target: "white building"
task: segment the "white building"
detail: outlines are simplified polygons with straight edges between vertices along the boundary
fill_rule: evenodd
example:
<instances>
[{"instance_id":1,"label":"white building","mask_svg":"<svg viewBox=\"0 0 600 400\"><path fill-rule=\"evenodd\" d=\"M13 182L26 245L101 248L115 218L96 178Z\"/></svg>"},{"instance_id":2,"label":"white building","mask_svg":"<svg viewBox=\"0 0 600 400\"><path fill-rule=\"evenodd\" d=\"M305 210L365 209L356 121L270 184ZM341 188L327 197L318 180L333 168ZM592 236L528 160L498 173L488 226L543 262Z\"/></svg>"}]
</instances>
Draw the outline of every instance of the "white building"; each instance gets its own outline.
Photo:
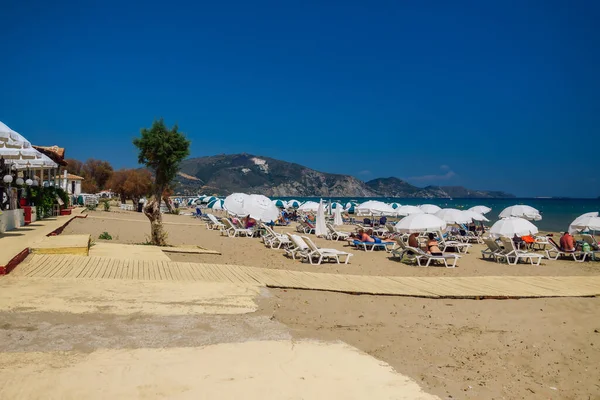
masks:
<instances>
[{"instance_id":1,"label":"white building","mask_svg":"<svg viewBox=\"0 0 600 400\"><path fill-rule=\"evenodd\" d=\"M81 186L82 188L82 182L84 178L72 174L68 174L66 171L61 179L61 188L67 192L68 194L78 196L82 191Z\"/></svg>"}]
</instances>

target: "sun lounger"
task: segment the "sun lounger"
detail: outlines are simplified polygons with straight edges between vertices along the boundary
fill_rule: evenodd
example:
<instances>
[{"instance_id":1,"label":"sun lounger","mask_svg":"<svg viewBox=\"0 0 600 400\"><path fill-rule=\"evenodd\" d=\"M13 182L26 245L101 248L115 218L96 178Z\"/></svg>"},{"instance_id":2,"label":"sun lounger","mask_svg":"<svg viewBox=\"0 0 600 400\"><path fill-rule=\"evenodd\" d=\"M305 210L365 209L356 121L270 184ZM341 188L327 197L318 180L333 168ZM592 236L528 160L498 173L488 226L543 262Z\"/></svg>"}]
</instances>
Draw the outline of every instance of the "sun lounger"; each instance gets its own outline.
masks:
<instances>
[{"instance_id":1,"label":"sun lounger","mask_svg":"<svg viewBox=\"0 0 600 400\"><path fill-rule=\"evenodd\" d=\"M391 251L388 246L393 246L395 242L383 242L379 243L371 242L365 242L357 240L352 240L352 245L359 249L363 249L365 251L372 251L377 248L382 249L386 251Z\"/></svg>"},{"instance_id":2,"label":"sun lounger","mask_svg":"<svg viewBox=\"0 0 600 400\"><path fill-rule=\"evenodd\" d=\"M495 239L491 238L487 239L482 239L487 246L487 248L481 251L483 259L489 258L497 261L502 259L506 259L505 250L499 245Z\"/></svg>"},{"instance_id":3,"label":"sun lounger","mask_svg":"<svg viewBox=\"0 0 600 400\"><path fill-rule=\"evenodd\" d=\"M239 228L234 225L232 221L226 218L222 218L221 222L224 226L221 232L225 234L230 237L243 236L248 237L252 237L254 232L252 229L245 229Z\"/></svg>"},{"instance_id":4,"label":"sun lounger","mask_svg":"<svg viewBox=\"0 0 600 400\"><path fill-rule=\"evenodd\" d=\"M283 250L289 255L294 259L297 257L304 258L308 257L309 248L307 244L304 242L300 236L294 234L286 233L286 235L292 244Z\"/></svg>"},{"instance_id":5,"label":"sun lounger","mask_svg":"<svg viewBox=\"0 0 600 400\"><path fill-rule=\"evenodd\" d=\"M456 241L445 240L443 236L439 236L439 246L442 251L442 252L446 252L446 249L450 248L454 248L457 252L466 254L468 251L468 249L472 247L472 245L468 243L464 243Z\"/></svg>"},{"instance_id":6,"label":"sun lounger","mask_svg":"<svg viewBox=\"0 0 600 400\"><path fill-rule=\"evenodd\" d=\"M328 239L330 238L337 241L340 239L345 240L347 240L350 235L350 233L337 230L333 224L327 223L326 225L329 232L328 235Z\"/></svg>"},{"instance_id":7,"label":"sun lounger","mask_svg":"<svg viewBox=\"0 0 600 400\"><path fill-rule=\"evenodd\" d=\"M455 268L458 260L461 256L454 254L450 254L434 255L427 253L421 249L412 247L405 244L402 240L398 240L397 242L402 250L401 255L401 260L404 255L409 255L410 259L415 259L418 266L429 267L432 261L442 261L446 268ZM425 265L421 264L426 261ZM451 264L447 263L452 260ZM393 250L397 252L398 254L398 250Z\"/></svg>"},{"instance_id":8,"label":"sun lounger","mask_svg":"<svg viewBox=\"0 0 600 400\"><path fill-rule=\"evenodd\" d=\"M344 264L348 264L350 258L354 254L335 249L325 248L318 248L314 242L310 238L306 236L302 236L302 241L303 239L309 249L307 253L307 257L310 263L314 265L319 265L323 260L334 259L339 265L340 261L340 256L346 256ZM316 257L317 261L313 262Z\"/></svg>"},{"instance_id":9,"label":"sun lounger","mask_svg":"<svg viewBox=\"0 0 600 400\"><path fill-rule=\"evenodd\" d=\"M261 226L265 231L261 238L263 242L266 245L270 247L279 249L283 246L287 246L291 243L289 238L286 235L275 232L272 228L267 225L263 223Z\"/></svg>"},{"instance_id":10,"label":"sun lounger","mask_svg":"<svg viewBox=\"0 0 600 400\"><path fill-rule=\"evenodd\" d=\"M315 231L315 227L311 224L305 220L301 220L296 227L297 232L307 234L314 233Z\"/></svg>"},{"instance_id":11,"label":"sun lounger","mask_svg":"<svg viewBox=\"0 0 600 400\"><path fill-rule=\"evenodd\" d=\"M207 229L212 230L221 230L225 229L225 225L222 222L218 221L216 217L212 214L207 214L208 218L206 225Z\"/></svg>"},{"instance_id":12,"label":"sun lounger","mask_svg":"<svg viewBox=\"0 0 600 400\"><path fill-rule=\"evenodd\" d=\"M508 264L515 265L519 262L520 259L527 260L533 265L537 265L539 266L543 257L542 255L517 249L512 239L510 238L502 237L500 240L504 246L504 250L502 254L505 256ZM534 264L534 260L538 261ZM514 261L510 262L512 258Z\"/></svg>"},{"instance_id":13,"label":"sun lounger","mask_svg":"<svg viewBox=\"0 0 600 400\"><path fill-rule=\"evenodd\" d=\"M564 251L552 238L548 238L549 246L550 244L550 249L545 250L546 255L547 259L556 260L560 257L572 257L574 261L579 262L584 262L588 254L588 253L581 251Z\"/></svg>"}]
</instances>

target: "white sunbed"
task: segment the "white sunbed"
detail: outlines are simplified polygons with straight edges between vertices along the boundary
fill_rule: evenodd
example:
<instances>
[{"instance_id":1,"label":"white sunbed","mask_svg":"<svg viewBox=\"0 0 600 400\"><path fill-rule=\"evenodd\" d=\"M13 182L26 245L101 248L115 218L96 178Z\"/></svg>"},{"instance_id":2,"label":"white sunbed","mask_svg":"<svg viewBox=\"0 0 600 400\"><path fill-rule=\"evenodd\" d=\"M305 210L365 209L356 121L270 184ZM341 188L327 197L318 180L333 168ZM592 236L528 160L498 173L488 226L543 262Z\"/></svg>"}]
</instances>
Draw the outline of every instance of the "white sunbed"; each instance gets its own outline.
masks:
<instances>
[{"instance_id":1,"label":"white sunbed","mask_svg":"<svg viewBox=\"0 0 600 400\"><path fill-rule=\"evenodd\" d=\"M337 241L340 239L345 240L350 236L350 233L337 230L333 224L327 223L326 225L329 231L328 238L329 239L330 238Z\"/></svg>"},{"instance_id":2,"label":"white sunbed","mask_svg":"<svg viewBox=\"0 0 600 400\"><path fill-rule=\"evenodd\" d=\"M487 245L487 249L481 250L483 260L484 259L489 258L495 261L507 258L503 248L496 242L496 240L492 238L483 239L484 243Z\"/></svg>"},{"instance_id":3,"label":"white sunbed","mask_svg":"<svg viewBox=\"0 0 600 400\"><path fill-rule=\"evenodd\" d=\"M506 258L508 264L516 265L520 259L529 260L532 265L536 265L539 266L543 257L542 255L517 249L514 244L513 240L509 238L503 237L500 239L505 248L503 253ZM534 264L534 259L538 262ZM514 259L513 263L510 259Z\"/></svg>"},{"instance_id":4,"label":"white sunbed","mask_svg":"<svg viewBox=\"0 0 600 400\"><path fill-rule=\"evenodd\" d=\"M300 236L294 234L286 233L286 235L292 244L283 250L295 260L297 256L303 258L307 257L309 249L308 245L302 240Z\"/></svg>"},{"instance_id":5,"label":"white sunbed","mask_svg":"<svg viewBox=\"0 0 600 400\"><path fill-rule=\"evenodd\" d=\"M432 261L442 261L446 268L455 268L458 260L460 256L456 254L451 254L433 255L425 252L421 249L412 247L407 245L401 240L397 241L397 242L403 250L403 254L410 254L411 258L415 259L418 266L423 267L429 267ZM423 266L422 262L426 260L426 262ZM450 265L448 262L450 259L452 262Z\"/></svg>"},{"instance_id":6,"label":"white sunbed","mask_svg":"<svg viewBox=\"0 0 600 400\"><path fill-rule=\"evenodd\" d=\"M587 252L579 251L565 251L559 248L557 244L553 240L549 240L550 249L545 249L546 257L552 260L556 260L560 257L567 257L571 256L575 262L584 262L588 254Z\"/></svg>"},{"instance_id":7,"label":"white sunbed","mask_svg":"<svg viewBox=\"0 0 600 400\"><path fill-rule=\"evenodd\" d=\"M267 225L263 223L261 226L266 232L261 238L263 242L266 245L270 247L280 249L283 245L287 246L291 243L289 238L286 235L275 232L272 228Z\"/></svg>"},{"instance_id":8,"label":"white sunbed","mask_svg":"<svg viewBox=\"0 0 600 400\"><path fill-rule=\"evenodd\" d=\"M250 229L245 229L239 228L234 225L232 221L224 217L221 221L225 227L222 229L222 233L223 233L230 237L243 236L248 237L252 237L254 232Z\"/></svg>"},{"instance_id":9,"label":"white sunbed","mask_svg":"<svg viewBox=\"0 0 600 400\"><path fill-rule=\"evenodd\" d=\"M207 214L208 219L206 223L206 225L207 229L212 230L221 230L225 228L225 225L219 221L217 219L213 214Z\"/></svg>"},{"instance_id":10,"label":"white sunbed","mask_svg":"<svg viewBox=\"0 0 600 400\"><path fill-rule=\"evenodd\" d=\"M327 248L318 248L314 242L310 238L306 236L302 236L302 238L308 247L307 257L310 263L314 265L320 265L323 260L334 259L339 265L340 261L340 256L346 256L344 264L348 264L350 258L354 254L335 249ZM315 258L318 258L317 262L313 262Z\"/></svg>"},{"instance_id":11,"label":"white sunbed","mask_svg":"<svg viewBox=\"0 0 600 400\"><path fill-rule=\"evenodd\" d=\"M444 252L445 252L447 248L455 248L458 253L467 253L468 249L472 247L472 245L468 243L464 243L456 241L448 241L443 238L440 234L439 239L439 246L443 253Z\"/></svg>"}]
</instances>

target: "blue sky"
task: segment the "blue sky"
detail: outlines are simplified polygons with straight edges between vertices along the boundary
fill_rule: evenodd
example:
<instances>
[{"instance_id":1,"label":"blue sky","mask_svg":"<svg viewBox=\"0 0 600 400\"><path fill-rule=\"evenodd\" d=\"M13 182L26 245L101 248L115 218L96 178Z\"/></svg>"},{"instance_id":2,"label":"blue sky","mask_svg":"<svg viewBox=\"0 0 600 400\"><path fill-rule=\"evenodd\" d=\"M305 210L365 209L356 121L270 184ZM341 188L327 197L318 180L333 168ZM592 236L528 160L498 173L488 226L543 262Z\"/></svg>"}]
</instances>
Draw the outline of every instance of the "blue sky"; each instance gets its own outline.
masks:
<instances>
[{"instance_id":1,"label":"blue sky","mask_svg":"<svg viewBox=\"0 0 600 400\"><path fill-rule=\"evenodd\" d=\"M130 140L161 115L169 125L176 122L192 141L192 156L246 152L296 162L323 171L352 174L364 180L395 175L417 185L462 185L470 188L504 190L522 196L600 196L600 184L596 161L600 123L600 27L600 3L593 1L456 1L391 1L213 2L59 1L2 2L0 119L36 144L66 146L68 157L108 159L116 167L134 166L137 158Z\"/></svg>"}]
</instances>

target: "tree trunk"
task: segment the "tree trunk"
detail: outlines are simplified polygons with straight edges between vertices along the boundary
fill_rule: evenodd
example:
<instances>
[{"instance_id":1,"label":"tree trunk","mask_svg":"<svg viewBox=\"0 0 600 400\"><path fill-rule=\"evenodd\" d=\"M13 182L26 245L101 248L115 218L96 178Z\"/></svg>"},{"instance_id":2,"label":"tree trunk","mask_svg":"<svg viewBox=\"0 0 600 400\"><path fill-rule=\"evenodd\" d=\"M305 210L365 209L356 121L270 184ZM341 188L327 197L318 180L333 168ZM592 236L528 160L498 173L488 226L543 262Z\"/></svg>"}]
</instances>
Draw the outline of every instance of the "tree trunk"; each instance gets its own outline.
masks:
<instances>
[{"instance_id":1,"label":"tree trunk","mask_svg":"<svg viewBox=\"0 0 600 400\"><path fill-rule=\"evenodd\" d=\"M167 244L166 239L167 235L163 228L162 219L162 215L160 211L160 196L156 196L145 205L143 209L144 213L151 222L151 244L158 246L166 246Z\"/></svg>"},{"instance_id":2,"label":"tree trunk","mask_svg":"<svg viewBox=\"0 0 600 400\"><path fill-rule=\"evenodd\" d=\"M173 212L173 209L171 205L170 200L168 196L162 198L170 214L171 213Z\"/></svg>"}]
</instances>

